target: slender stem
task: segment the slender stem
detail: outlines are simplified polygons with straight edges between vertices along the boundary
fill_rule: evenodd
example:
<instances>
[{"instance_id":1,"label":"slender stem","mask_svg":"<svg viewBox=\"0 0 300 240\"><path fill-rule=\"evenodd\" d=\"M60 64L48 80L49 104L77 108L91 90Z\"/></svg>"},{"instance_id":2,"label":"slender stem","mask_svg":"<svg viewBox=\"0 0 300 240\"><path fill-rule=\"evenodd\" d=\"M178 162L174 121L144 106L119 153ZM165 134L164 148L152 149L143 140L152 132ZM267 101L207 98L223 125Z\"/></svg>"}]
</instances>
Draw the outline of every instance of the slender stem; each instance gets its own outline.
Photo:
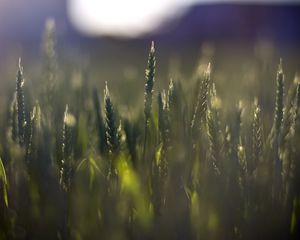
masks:
<instances>
[{"instance_id":1,"label":"slender stem","mask_svg":"<svg viewBox=\"0 0 300 240\"><path fill-rule=\"evenodd\" d=\"M147 136L148 130L147 132L148 128L148 123L147 125L148 121L146 118L145 123L145 132L144 137L143 152L143 162L145 162L146 148Z\"/></svg>"}]
</instances>

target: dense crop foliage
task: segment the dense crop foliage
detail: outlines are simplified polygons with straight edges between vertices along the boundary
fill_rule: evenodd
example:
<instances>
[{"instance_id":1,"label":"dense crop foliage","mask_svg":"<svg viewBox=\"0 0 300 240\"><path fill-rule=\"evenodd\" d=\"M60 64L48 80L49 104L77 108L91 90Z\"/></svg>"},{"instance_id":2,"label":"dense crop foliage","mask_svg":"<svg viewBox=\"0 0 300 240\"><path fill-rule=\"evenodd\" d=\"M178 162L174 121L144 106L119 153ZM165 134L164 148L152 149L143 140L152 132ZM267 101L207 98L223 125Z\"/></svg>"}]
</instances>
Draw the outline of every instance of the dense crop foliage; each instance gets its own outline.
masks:
<instances>
[{"instance_id":1,"label":"dense crop foliage","mask_svg":"<svg viewBox=\"0 0 300 240\"><path fill-rule=\"evenodd\" d=\"M276 94L273 123L266 124L266 116L258 98L253 97L253 104L246 108L240 101L233 112L224 107L218 93L210 63L204 71L197 74L197 82L188 89L183 82L170 80L167 90L158 91L155 85L156 59L154 42L151 46L145 73L145 81L139 84L142 92L144 83L144 109L134 118L128 118L119 113L118 104L109 90L109 81L105 86L104 92L81 85L76 90L65 84L63 90L56 80L58 66L55 52L54 23L48 22L44 42L44 72L41 91L35 94L39 99L35 99L25 90L26 84L21 59L17 68L16 87L8 110L9 116L5 121L0 150L0 239L299 239L300 215L300 82L294 82L287 89L282 60L279 65L276 80ZM67 106L60 98L68 91ZM191 88L195 89L195 94L191 94Z\"/></svg>"}]
</instances>

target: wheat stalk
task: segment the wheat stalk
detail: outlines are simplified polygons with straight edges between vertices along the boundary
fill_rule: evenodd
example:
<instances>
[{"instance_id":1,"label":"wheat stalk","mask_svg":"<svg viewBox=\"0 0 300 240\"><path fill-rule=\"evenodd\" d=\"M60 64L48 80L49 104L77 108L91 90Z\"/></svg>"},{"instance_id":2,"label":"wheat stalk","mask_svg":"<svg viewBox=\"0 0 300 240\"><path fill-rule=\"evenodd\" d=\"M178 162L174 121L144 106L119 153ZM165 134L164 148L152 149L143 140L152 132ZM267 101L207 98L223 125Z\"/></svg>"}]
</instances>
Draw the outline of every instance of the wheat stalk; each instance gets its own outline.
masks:
<instances>
[{"instance_id":1,"label":"wheat stalk","mask_svg":"<svg viewBox=\"0 0 300 240\"><path fill-rule=\"evenodd\" d=\"M111 100L108 87L106 82L104 93L105 111L105 116L106 136L108 149L111 154L113 153L117 153L119 150L120 144L118 134L118 129L116 123L116 119L115 114Z\"/></svg>"},{"instance_id":2,"label":"wheat stalk","mask_svg":"<svg viewBox=\"0 0 300 240\"><path fill-rule=\"evenodd\" d=\"M253 165L252 167L252 171L257 168L259 162L261 161L263 152L263 148L262 129L261 111L260 107L256 101L253 117L252 124L252 161Z\"/></svg>"},{"instance_id":3,"label":"wheat stalk","mask_svg":"<svg viewBox=\"0 0 300 240\"><path fill-rule=\"evenodd\" d=\"M277 83L276 90L275 111L273 124L269 138L268 142L270 142L271 146L276 145L278 145L278 136L279 136L282 124L284 112L284 75L282 65L282 61L280 58L280 61L277 72L276 83L276 85Z\"/></svg>"},{"instance_id":4,"label":"wheat stalk","mask_svg":"<svg viewBox=\"0 0 300 240\"><path fill-rule=\"evenodd\" d=\"M94 89L93 96L95 112L96 112L96 121L98 132L99 150L99 151L101 154L105 154L107 150L107 143L105 127L102 116L101 111L101 107L100 103L97 89Z\"/></svg>"},{"instance_id":5,"label":"wheat stalk","mask_svg":"<svg viewBox=\"0 0 300 240\"><path fill-rule=\"evenodd\" d=\"M76 123L75 117L71 114L70 114L68 109L68 105L66 105L63 122L62 137L62 157L60 165L60 183L63 189L67 191L68 191L71 185L71 182L74 171L74 168L72 160L73 149L72 142L72 127L74 127Z\"/></svg>"},{"instance_id":6,"label":"wheat stalk","mask_svg":"<svg viewBox=\"0 0 300 240\"><path fill-rule=\"evenodd\" d=\"M18 67L16 83L16 107L18 118L18 134L19 142L22 146L24 144L26 121L25 109L24 92L24 85L23 68L21 64L21 59L19 59L19 63Z\"/></svg>"},{"instance_id":7,"label":"wheat stalk","mask_svg":"<svg viewBox=\"0 0 300 240\"><path fill-rule=\"evenodd\" d=\"M219 167L220 159L220 153L219 151L221 146L219 136L220 138L220 133L217 125L218 125L211 110L207 108L207 131L209 143L209 154L210 164L215 174L218 176L221 174Z\"/></svg>"},{"instance_id":8,"label":"wheat stalk","mask_svg":"<svg viewBox=\"0 0 300 240\"><path fill-rule=\"evenodd\" d=\"M192 134L196 134L200 128L201 120L205 120L206 116L207 107L208 103L209 87L210 82L211 66L209 63L202 79L199 90L193 116L191 124L191 130Z\"/></svg>"},{"instance_id":9,"label":"wheat stalk","mask_svg":"<svg viewBox=\"0 0 300 240\"><path fill-rule=\"evenodd\" d=\"M13 100L11 103L10 110L11 127L11 131L12 139L14 142L18 142L18 120L17 103L17 97L16 93L14 93Z\"/></svg>"},{"instance_id":10,"label":"wheat stalk","mask_svg":"<svg viewBox=\"0 0 300 240\"><path fill-rule=\"evenodd\" d=\"M147 125L149 122L151 115L152 102L153 88L155 80L155 69L156 65L155 52L154 42L152 42L149 54L147 67L145 73L146 78L145 87L145 91L144 110L145 118Z\"/></svg>"},{"instance_id":11,"label":"wheat stalk","mask_svg":"<svg viewBox=\"0 0 300 240\"><path fill-rule=\"evenodd\" d=\"M143 161L145 161L146 149L148 130L149 120L151 116L152 100L154 81L155 83L155 70L156 66L155 49L154 43L152 40L150 51L149 53L147 67L145 71L145 77L146 81L145 82L144 101L144 105L145 125L144 137L143 152Z\"/></svg>"}]
</instances>

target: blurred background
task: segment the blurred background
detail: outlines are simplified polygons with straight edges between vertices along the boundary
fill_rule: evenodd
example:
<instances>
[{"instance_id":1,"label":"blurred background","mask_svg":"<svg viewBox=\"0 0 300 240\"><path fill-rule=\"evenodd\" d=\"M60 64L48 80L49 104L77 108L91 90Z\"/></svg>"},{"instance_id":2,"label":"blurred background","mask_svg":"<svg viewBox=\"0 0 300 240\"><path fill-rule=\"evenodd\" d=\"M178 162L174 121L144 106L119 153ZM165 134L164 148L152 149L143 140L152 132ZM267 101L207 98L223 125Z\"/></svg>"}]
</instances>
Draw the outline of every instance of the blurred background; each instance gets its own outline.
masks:
<instances>
[{"instance_id":1,"label":"blurred background","mask_svg":"<svg viewBox=\"0 0 300 240\"><path fill-rule=\"evenodd\" d=\"M18 56L23 58L26 78L34 82L40 78L40 70L42 38L46 20L52 18L56 23L56 46L58 60L72 69L89 68L89 76L85 77L94 81L102 87L105 81L109 81L117 96L123 95L124 90L134 88L139 81L139 88L143 85L147 53L152 39L156 42L158 59L157 78L157 85L165 86L169 78L191 79L197 67L212 61L214 78L221 90L220 95L224 97L232 97L232 91L222 91L222 86L232 85L236 99L248 96L240 96L241 89L249 89L249 97L254 95L251 89L255 90L255 84L263 75L273 80L280 57L283 59L288 81L291 81L299 70L300 27L300 5L298 0L243 0L154 0L150 1L140 0L67 0L0 0L0 69L1 73L0 84L2 85L9 80L13 89ZM30 72L25 71L30 65ZM258 69L264 72L258 74ZM275 89L275 83L270 87Z\"/></svg>"}]
</instances>

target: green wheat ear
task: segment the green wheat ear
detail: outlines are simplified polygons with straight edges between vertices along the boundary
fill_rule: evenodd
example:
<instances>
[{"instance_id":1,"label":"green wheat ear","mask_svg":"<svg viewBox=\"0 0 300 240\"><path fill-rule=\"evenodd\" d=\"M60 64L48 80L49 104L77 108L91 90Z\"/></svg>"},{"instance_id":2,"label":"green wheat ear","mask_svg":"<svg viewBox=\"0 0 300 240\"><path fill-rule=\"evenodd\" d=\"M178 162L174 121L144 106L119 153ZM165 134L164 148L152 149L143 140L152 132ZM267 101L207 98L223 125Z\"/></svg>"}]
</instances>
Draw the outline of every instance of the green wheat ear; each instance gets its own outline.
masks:
<instances>
[{"instance_id":1,"label":"green wheat ear","mask_svg":"<svg viewBox=\"0 0 300 240\"><path fill-rule=\"evenodd\" d=\"M144 96L145 94L144 105L144 110L146 125L147 123L148 125L151 114L152 102L153 89L155 78L155 70L156 64L155 51L154 42L152 41L150 50L149 54L147 67L145 73L146 82L145 83L145 91Z\"/></svg>"},{"instance_id":2,"label":"green wheat ear","mask_svg":"<svg viewBox=\"0 0 300 240\"><path fill-rule=\"evenodd\" d=\"M107 150L107 143L105 126L103 120L101 110L101 105L100 103L97 89L95 88L93 93L94 109L95 107L96 117L96 121L98 133L99 148L99 152L102 154L105 154Z\"/></svg>"},{"instance_id":3,"label":"green wheat ear","mask_svg":"<svg viewBox=\"0 0 300 240\"><path fill-rule=\"evenodd\" d=\"M274 199L279 199L280 197L281 178L282 170L282 161L280 151L279 152L280 146L280 138L282 127L284 112L284 75L282 65L282 61L280 58L280 61L277 72L276 81L277 84L276 89L276 94L275 109L273 125L267 141L268 147L268 155L271 165L271 169L270 170L272 178L274 182L272 188L273 195Z\"/></svg>"},{"instance_id":4,"label":"green wheat ear","mask_svg":"<svg viewBox=\"0 0 300 240\"><path fill-rule=\"evenodd\" d=\"M282 59L280 59L280 63L278 68L277 77L277 90L276 99L275 118L275 128L279 133L283 118L284 110L284 103L283 105L284 99L284 75L282 65Z\"/></svg>"},{"instance_id":5,"label":"green wheat ear","mask_svg":"<svg viewBox=\"0 0 300 240\"><path fill-rule=\"evenodd\" d=\"M300 104L300 83L297 84L296 99L296 109L299 110Z\"/></svg>"},{"instance_id":6,"label":"green wheat ear","mask_svg":"<svg viewBox=\"0 0 300 240\"><path fill-rule=\"evenodd\" d=\"M295 98L293 108L294 106L294 114L291 128L293 128L292 131L296 131L296 129L295 129L297 125L299 125L300 121L299 123L300 117L300 110L299 112L300 106L300 83L297 83Z\"/></svg>"},{"instance_id":7,"label":"green wheat ear","mask_svg":"<svg viewBox=\"0 0 300 240\"><path fill-rule=\"evenodd\" d=\"M299 114L300 109L299 111L300 107L300 84L299 82L297 86L296 97L295 112L295 121L300 120L299 117L300 119L300 112Z\"/></svg>"},{"instance_id":8,"label":"green wheat ear","mask_svg":"<svg viewBox=\"0 0 300 240\"><path fill-rule=\"evenodd\" d=\"M119 139L118 128L116 124L116 118L115 114L111 100L108 87L106 82L105 88L104 91L105 113L105 117L106 135L108 149L110 153L117 153L119 150L120 144Z\"/></svg>"},{"instance_id":9,"label":"green wheat ear","mask_svg":"<svg viewBox=\"0 0 300 240\"><path fill-rule=\"evenodd\" d=\"M237 107L234 122L234 135L235 139L234 141L237 147L241 142L241 134L242 122L243 110L244 112L243 102L240 100Z\"/></svg>"},{"instance_id":10,"label":"green wheat ear","mask_svg":"<svg viewBox=\"0 0 300 240\"><path fill-rule=\"evenodd\" d=\"M284 75L282 65L282 59L280 59L280 61L277 72L276 83L277 83L276 92L275 112L273 125L271 133L271 142L273 146L274 142L274 141L278 141L278 137L281 129L283 119L284 111Z\"/></svg>"},{"instance_id":11,"label":"green wheat ear","mask_svg":"<svg viewBox=\"0 0 300 240\"><path fill-rule=\"evenodd\" d=\"M174 83L172 77L169 82L168 91L167 97L168 95L167 104L168 110L171 112L173 112L176 106L176 105L175 101L176 103L175 88Z\"/></svg>"},{"instance_id":12,"label":"green wheat ear","mask_svg":"<svg viewBox=\"0 0 300 240\"><path fill-rule=\"evenodd\" d=\"M41 133L41 127L42 129L41 122L41 110L38 101L37 101L32 111L31 113L30 111L30 137L29 144L27 150L27 156L28 154L31 158L34 154L36 154L38 143L39 145L38 141L40 141Z\"/></svg>"},{"instance_id":13,"label":"green wheat ear","mask_svg":"<svg viewBox=\"0 0 300 240\"><path fill-rule=\"evenodd\" d=\"M10 108L10 115L11 131L11 135L12 139L14 142L18 142L18 120L17 103L17 97L16 93L14 93L13 100L11 103Z\"/></svg>"},{"instance_id":14,"label":"green wheat ear","mask_svg":"<svg viewBox=\"0 0 300 240\"><path fill-rule=\"evenodd\" d=\"M24 143L25 134L26 122L25 106L24 93L24 85L23 68L21 64L21 59L20 57L18 68L16 82L16 105L18 124L18 134L19 142L22 146Z\"/></svg>"},{"instance_id":15,"label":"green wheat ear","mask_svg":"<svg viewBox=\"0 0 300 240\"><path fill-rule=\"evenodd\" d=\"M297 99L298 84L295 82L293 82L290 87L286 97L286 104L284 110L284 114L282 122L281 130L279 136L279 145L281 154L287 154L288 152L287 148L289 148L289 146L292 140L292 136L294 135L295 125L295 117L297 106L297 102L296 97Z\"/></svg>"},{"instance_id":16,"label":"green wheat ear","mask_svg":"<svg viewBox=\"0 0 300 240\"><path fill-rule=\"evenodd\" d=\"M180 91L180 87L178 83L173 81L173 79L170 79L167 93L166 106L166 111L168 119L168 137L170 141L175 140L178 136L180 131L184 131L185 127L182 126L182 110L184 103L185 100L183 95Z\"/></svg>"},{"instance_id":17,"label":"green wheat ear","mask_svg":"<svg viewBox=\"0 0 300 240\"><path fill-rule=\"evenodd\" d=\"M209 87L210 83L211 68L211 64L209 63L202 79L200 85L198 93L196 105L194 109L194 112L191 124L191 128L192 132L193 133L197 132L200 127L201 122L202 120L206 121L206 115L208 104Z\"/></svg>"},{"instance_id":18,"label":"green wheat ear","mask_svg":"<svg viewBox=\"0 0 300 240\"><path fill-rule=\"evenodd\" d=\"M146 149L148 134L148 129L149 121L151 117L152 101L153 94L153 90L155 78L155 69L156 65L155 50L154 42L152 40L150 51L149 53L147 67L145 71L145 80L144 101L144 106L145 126L144 134L143 153L143 161L145 160L146 154Z\"/></svg>"},{"instance_id":19,"label":"green wheat ear","mask_svg":"<svg viewBox=\"0 0 300 240\"><path fill-rule=\"evenodd\" d=\"M210 109L207 109L207 121L206 119L207 125L207 131L209 143L209 162L210 166L214 172L217 176L221 174L219 166L220 160L220 152L219 152L221 148L220 139L220 132L218 128L218 124L216 121L215 116Z\"/></svg>"},{"instance_id":20,"label":"green wheat ear","mask_svg":"<svg viewBox=\"0 0 300 240\"><path fill-rule=\"evenodd\" d=\"M253 165L252 168L252 172L258 165L258 164L262 158L263 148L262 129L261 109L256 100L255 105L255 107L253 116L252 125L252 161Z\"/></svg>"},{"instance_id":21,"label":"green wheat ear","mask_svg":"<svg viewBox=\"0 0 300 240\"><path fill-rule=\"evenodd\" d=\"M70 114L68 109L68 105L66 105L63 122L62 137L62 144L61 148L62 154L62 159L60 165L60 183L63 189L67 191L70 187L74 169L72 159L73 148L72 143L72 128L75 126L76 122L75 117L71 114Z\"/></svg>"},{"instance_id":22,"label":"green wheat ear","mask_svg":"<svg viewBox=\"0 0 300 240\"><path fill-rule=\"evenodd\" d=\"M297 145L299 141L300 131L300 83L298 83L297 88L295 102L295 106L293 123L291 129L291 133L292 131L294 139L295 143L295 145ZM299 167L300 167L300 166L298 163Z\"/></svg>"},{"instance_id":23,"label":"green wheat ear","mask_svg":"<svg viewBox=\"0 0 300 240\"><path fill-rule=\"evenodd\" d=\"M293 136L296 132L300 131L300 83L298 83L296 88L296 92L294 104L294 112L291 126L289 134Z\"/></svg>"},{"instance_id":24,"label":"green wheat ear","mask_svg":"<svg viewBox=\"0 0 300 240\"><path fill-rule=\"evenodd\" d=\"M166 148L168 144L169 140L169 115L167 99L165 92L164 90L162 95L159 91L157 102L158 100L158 123L159 131L161 139L162 145L163 143L163 148Z\"/></svg>"},{"instance_id":25,"label":"green wheat ear","mask_svg":"<svg viewBox=\"0 0 300 240\"><path fill-rule=\"evenodd\" d=\"M159 93L157 101L158 101L158 124L159 128L160 144L160 150L159 159L156 160L159 162L159 168L160 168L159 172L161 176L166 176L167 174L167 169L168 161L167 157L170 140L170 129L169 116L169 112L167 98L164 90L163 93Z\"/></svg>"}]
</instances>

